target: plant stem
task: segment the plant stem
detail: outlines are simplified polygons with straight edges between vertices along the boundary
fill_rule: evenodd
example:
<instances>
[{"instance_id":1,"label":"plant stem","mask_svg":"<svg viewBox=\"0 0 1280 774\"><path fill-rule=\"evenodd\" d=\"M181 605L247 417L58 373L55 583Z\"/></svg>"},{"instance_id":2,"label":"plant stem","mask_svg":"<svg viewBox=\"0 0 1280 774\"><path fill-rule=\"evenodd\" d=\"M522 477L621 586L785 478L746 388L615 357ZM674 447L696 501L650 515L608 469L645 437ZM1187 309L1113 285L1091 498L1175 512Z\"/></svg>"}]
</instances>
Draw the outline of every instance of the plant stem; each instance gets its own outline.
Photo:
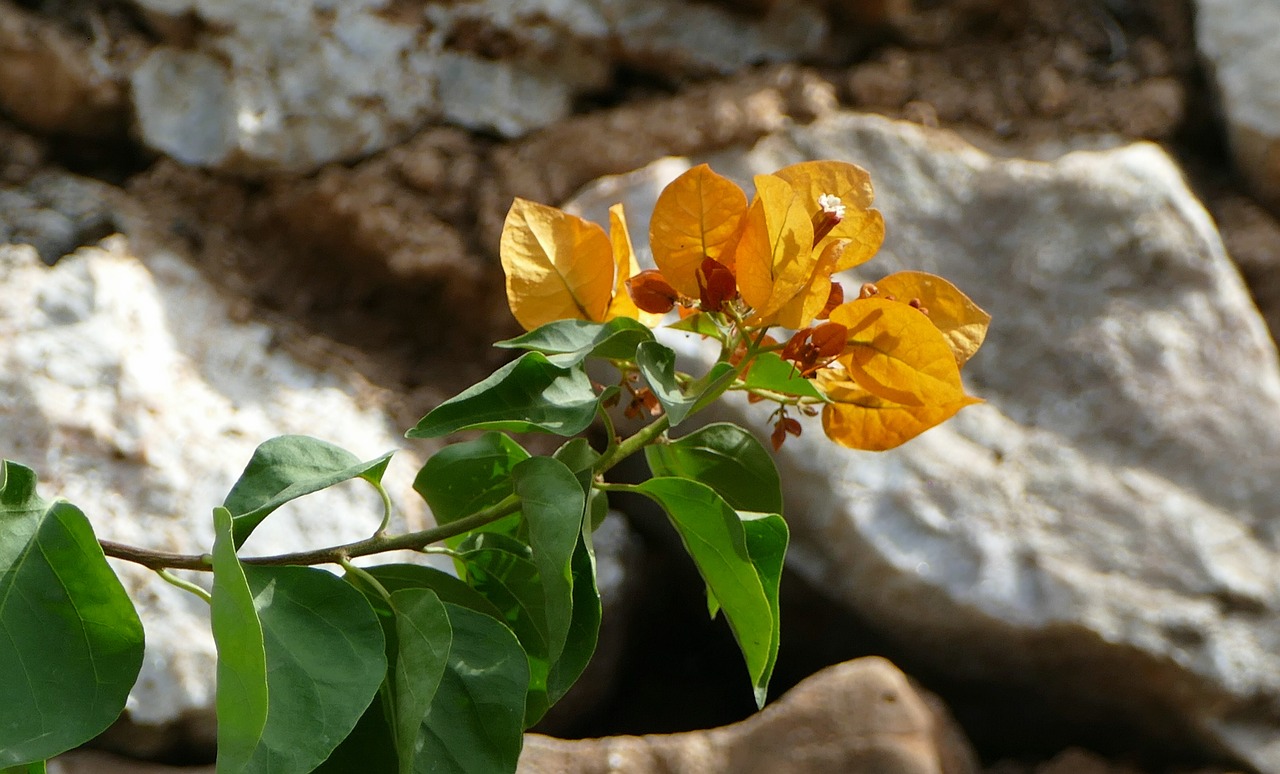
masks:
<instances>
[{"instance_id":1,"label":"plant stem","mask_svg":"<svg viewBox=\"0 0 1280 774\"><path fill-rule=\"evenodd\" d=\"M387 589L368 572L350 562L348 558L343 558L340 562L341 566L350 574L354 576L371 588L385 600L390 603L390 594Z\"/></svg>"},{"instance_id":2,"label":"plant stem","mask_svg":"<svg viewBox=\"0 0 1280 774\"><path fill-rule=\"evenodd\" d=\"M609 470L624 459L655 440L670 427L670 420L668 415L664 414L651 423L642 428L633 435L610 449L598 459L593 467L594 474L598 476Z\"/></svg>"},{"instance_id":3,"label":"plant stem","mask_svg":"<svg viewBox=\"0 0 1280 774\"><path fill-rule=\"evenodd\" d=\"M494 505L469 516L430 529L393 536L377 535L357 542L310 551L240 559L243 564L260 565L293 565L340 564L345 559L397 550L419 550L428 545L473 530L520 510L520 500L513 493ZM189 555L152 551L105 540L99 540L106 555L136 563L154 570L169 568L212 571L211 555Z\"/></svg>"},{"instance_id":4,"label":"plant stem","mask_svg":"<svg viewBox=\"0 0 1280 774\"><path fill-rule=\"evenodd\" d=\"M174 575L166 569L160 568L154 571L164 580L174 586L190 593L200 598L207 604L211 604L212 599L210 593L203 588L196 584L185 580Z\"/></svg>"}]
</instances>

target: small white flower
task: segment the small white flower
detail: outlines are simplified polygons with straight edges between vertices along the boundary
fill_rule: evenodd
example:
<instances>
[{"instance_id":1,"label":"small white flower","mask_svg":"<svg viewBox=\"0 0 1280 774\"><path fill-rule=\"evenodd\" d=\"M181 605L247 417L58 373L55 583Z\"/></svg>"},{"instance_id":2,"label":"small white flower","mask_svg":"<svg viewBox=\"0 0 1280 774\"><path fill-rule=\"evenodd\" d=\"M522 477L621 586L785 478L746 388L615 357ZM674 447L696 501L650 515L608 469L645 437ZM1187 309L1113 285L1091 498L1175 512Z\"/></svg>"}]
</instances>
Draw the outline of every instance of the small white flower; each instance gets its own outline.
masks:
<instances>
[{"instance_id":1,"label":"small white flower","mask_svg":"<svg viewBox=\"0 0 1280 774\"><path fill-rule=\"evenodd\" d=\"M818 202L822 210L835 216L836 220L841 220L845 217L846 207L838 196L827 194L823 194L818 197Z\"/></svg>"}]
</instances>

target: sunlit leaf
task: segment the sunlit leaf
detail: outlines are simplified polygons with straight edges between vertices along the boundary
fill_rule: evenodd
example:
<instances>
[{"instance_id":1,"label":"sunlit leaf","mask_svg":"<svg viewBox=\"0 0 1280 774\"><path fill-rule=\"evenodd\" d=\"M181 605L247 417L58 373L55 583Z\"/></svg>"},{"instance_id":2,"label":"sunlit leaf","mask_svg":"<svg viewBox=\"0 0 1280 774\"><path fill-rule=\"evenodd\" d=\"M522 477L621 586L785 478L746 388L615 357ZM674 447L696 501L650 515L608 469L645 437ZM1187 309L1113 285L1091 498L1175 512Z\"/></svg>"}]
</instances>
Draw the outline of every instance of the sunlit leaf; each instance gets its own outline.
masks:
<instances>
[{"instance_id":1,"label":"sunlit leaf","mask_svg":"<svg viewBox=\"0 0 1280 774\"><path fill-rule=\"evenodd\" d=\"M822 394L810 380L801 376L795 364L784 360L775 352L766 352L756 357L744 379L744 387L770 391L790 395L822 399Z\"/></svg>"},{"instance_id":2,"label":"sunlit leaf","mask_svg":"<svg viewBox=\"0 0 1280 774\"><path fill-rule=\"evenodd\" d=\"M940 332L923 313L905 304L869 297L844 304L831 313L830 321L848 327L848 341L845 352L839 359L853 381L876 397L906 406L949 405L962 399L963 393L959 370L950 348Z\"/></svg>"},{"instance_id":3,"label":"sunlit leaf","mask_svg":"<svg viewBox=\"0 0 1280 774\"><path fill-rule=\"evenodd\" d=\"M875 283L881 295L892 295L902 302L918 299L927 312L928 319L941 331L952 351L958 364L962 366L978 349L984 340L991 317L951 283L938 276L922 272L904 271L887 276Z\"/></svg>"},{"instance_id":4,"label":"sunlit leaf","mask_svg":"<svg viewBox=\"0 0 1280 774\"><path fill-rule=\"evenodd\" d=\"M310 567L241 565L234 552L229 511L215 508L213 630L217 651L218 772L309 771L320 765L353 730L383 681L387 668L384 634L373 609L358 590L330 573Z\"/></svg>"},{"instance_id":5,"label":"sunlit leaf","mask_svg":"<svg viewBox=\"0 0 1280 774\"><path fill-rule=\"evenodd\" d=\"M79 509L64 501L46 501L36 494L36 473L20 464L4 461L0 493L0 767L44 767L39 762L80 745L102 732L119 716L140 669L143 655L143 629L131 601L108 563L87 519Z\"/></svg>"},{"instance_id":6,"label":"sunlit leaf","mask_svg":"<svg viewBox=\"0 0 1280 774\"><path fill-rule=\"evenodd\" d=\"M745 659L758 706L763 706L777 648L776 589L766 589L765 582L773 582L776 547L761 548L767 572L764 578L754 561L746 530L738 513L708 485L687 479L660 477L636 485L634 489L658 502L671 520L706 584L724 612ZM761 543L770 539L767 531L761 530L759 536Z\"/></svg>"},{"instance_id":7,"label":"sunlit leaf","mask_svg":"<svg viewBox=\"0 0 1280 774\"><path fill-rule=\"evenodd\" d=\"M643 343L637 350L637 364L643 376L668 416L672 427L679 425L691 413L700 409L721 394L734 379L734 367L724 362L717 362L704 377L682 388L676 377L674 351L657 341Z\"/></svg>"},{"instance_id":8,"label":"sunlit leaf","mask_svg":"<svg viewBox=\"0 0 1280 774\"><path fill-rule=\"evenodd\" d=\"M600 226L552 207L518 198L513 202L505 221L500 244L500 256L506 279L507 296L513 315L527 331L561 318L603 322L614 291L615 265L611 241Z\"/></svg>"},{"instance_id":9,"label":"sunlit leaf","mask_svg":"<svg viewBox=\"0 0 1280 774\"><path fill-rule=\"evenodd\" d=\"M713 423L668 443L651 445L645 448L645 455L653 476L686 478L700 482L712 488L734 508L741 511L783 512L780 479L772 457L753 434L731 423Z\"/></svg>"},{"instance_id":10,"label":"sunlit leaf","mask_svg":"<svg viewBox=\"0 0 1280 774\"><path fill-rule=\"evenodd\" d=\"M437 524L442 525L453 522L496 504L515 492L510 475L516 465L530 456L526 450L503 433L489 432L476 439L448 445L430 457L415 478L413 486L429 505ZM448 538L448 546L453 547L463 540L463 536ZM507 518L513 521L520 517L514 515ZM498 524L499 531L506 525Z\"/></svg>"},{"instance_id":11,"label":"sunlit leaf","mask_svg":"<svg viewBox=\"0 0 1280 774\"><path fill-rule=\"evenodd\" d=\"M755 177L756 197L746 215L735 255L738 284L743 300L754 309L758 318L770 318L805 286L812 274L819 256L812 251L813 233L811 214L790 185L779 178L769 175L759 175Z\"/></svg>"},{"instance_id":12,"label":"sunlit leaf","mask_svg":"<svg viewBox=\"0 0 1280 774\"><path fill-rule=\"evenodd\" d=\"M725 333L716 323L712 315L699 312L683 318L667 326L670 329L690 332L723 340Z\"/></svg>"},{"instance_id":13,"label":"sunlit leaf","mask_svg":"<svg viewBox=\"0 0 1280 774\"><path fill-rule=\"evenodd\" d=\"M576 365L589 356L615 359L632 360L638 343L654 339L650 329L637 320L626 317L620 317L605 323L596 323L579 320L560 320L551 322L515 338L495 343L496 348L521 349L543 353L551 364L566 368Z\"/></svg>"},{"instance_id":14,"label":"sunlit leaf","mask_svg":"<svg viewBox=\"0 0 1280 774\"><path fill-rule=\"evenodd\" d=\"M303 435L286 435L269 439L258 446L243 472L224 500L223 506L231 512L236 547L241 546L255 528L271 513L289 501L351 479L361 478L385 494L381 481L393 451L369 461L362 461L352 453L325 441Z\"/></svg>"},{"instance_id":15,"label":"sunlit leaf","mask_svg":"<svg viewBox=\"0 0 1280 774\"><path fill-rule=\"evenodd\" d=\"M489 429L516 432L543 432L572 436L584 431L595 417L597 397L587 376L580 366L566 369L553 364L541 352L527 352L518 359L504 366L489 377L436 407L405 434L410 438L432 438L467 429Z\"/></svg>"},{"instance_id":16,"label":"sunlit leaf","mask_svg":"<svg viewBox=\"0 0 1280 774\"><path fill-rule=\"evenodd\" d=\"M786 167L773 174L790 183L805 204L806 209L811 215L819 209L818 199L822 194L838 196L845 207L845 217L815 247L815 252L819 254L837 240L849 240L849 244L839 255L835 270L843 271L869 260L879 249L885 236L883 218L879 211L871 208L874 194L869 174L857 165L836 161L808 161Z\"/></svg>"},{"instance_id":17,"label":"sunlit leaf","mask_svg":"<svg viewBox=\"0 0 1280 774\"><path fill-rule=\"evenodd\" d=\"M746 196L736 184L712 171L705 163L692 168L678 177L663 190L655 204L650 224L650 241L655 263L671 285L686 296L696 298L700 295L695 271L706 257L726 262L725 250L732 245L742 216L747 210Z\"/></svg>"}]
</instances>

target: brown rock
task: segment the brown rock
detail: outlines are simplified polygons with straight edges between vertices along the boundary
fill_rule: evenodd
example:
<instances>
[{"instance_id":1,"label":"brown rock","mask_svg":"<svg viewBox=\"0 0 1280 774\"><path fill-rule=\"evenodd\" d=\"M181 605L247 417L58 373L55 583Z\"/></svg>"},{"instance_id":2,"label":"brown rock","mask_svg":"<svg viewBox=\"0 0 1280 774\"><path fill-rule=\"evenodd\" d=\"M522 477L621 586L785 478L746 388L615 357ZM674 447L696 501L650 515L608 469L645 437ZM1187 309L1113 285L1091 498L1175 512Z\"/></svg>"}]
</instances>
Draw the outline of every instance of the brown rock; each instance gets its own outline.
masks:
<instances>
[{"instance_id":1,"label":"brown rock","mask_svg":"<svg viewBox=\"0 0 1280 774\"><path fill-rule=\"evenodd\" d=\"M93 42L76 38L47 18L28 12L8 2L0 2L0 107L27 125L42 131L85 136L116 134L123 129L125 116L124 91L121 77Z\"/></svg>"},{"instance_id":2,"label":"brown rock","mask_svg":"<svg viewBox=\"0 0 1280 774\"><path fill-rule=\"evenodd\" d=\"M740 723L717 729L665 735L627 736L571 741L527 734L519 771L525 774L593 774L613 771L715 774L785 774L789 772L876 772L880 774L967 774L978 771L972 752L951 719L890 662L872 656L830 667L808 678L762 712Z\"/></svg>"}]
</instances>

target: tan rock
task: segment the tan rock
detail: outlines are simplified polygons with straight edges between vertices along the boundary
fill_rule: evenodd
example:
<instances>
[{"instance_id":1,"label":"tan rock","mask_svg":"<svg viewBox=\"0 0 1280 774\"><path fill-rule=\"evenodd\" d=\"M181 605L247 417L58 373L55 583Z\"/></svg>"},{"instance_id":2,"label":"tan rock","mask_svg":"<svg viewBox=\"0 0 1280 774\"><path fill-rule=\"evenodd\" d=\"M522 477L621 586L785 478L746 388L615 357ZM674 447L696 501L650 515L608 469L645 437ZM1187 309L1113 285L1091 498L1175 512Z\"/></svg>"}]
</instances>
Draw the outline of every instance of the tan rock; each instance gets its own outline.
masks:
<instances>
[{"instance_id":1,"label":"tan rock","mask_svg":"<svg viewBox=\"0 0 1280 774\"><path fill-rule=\"evenodd\" d=\"M715 774L785 774L789 772L876 772L882 774L965 774L978 771L972 752L945 712L932 707L928 697L910 683L905 675L885 659L870 657L832 666L808 678L762 712L739 723L716 729L664 735L628 736L572 741L528 734L518 771L524 774L594 774L613 771Z\"/></svg>"}]
</instances>

